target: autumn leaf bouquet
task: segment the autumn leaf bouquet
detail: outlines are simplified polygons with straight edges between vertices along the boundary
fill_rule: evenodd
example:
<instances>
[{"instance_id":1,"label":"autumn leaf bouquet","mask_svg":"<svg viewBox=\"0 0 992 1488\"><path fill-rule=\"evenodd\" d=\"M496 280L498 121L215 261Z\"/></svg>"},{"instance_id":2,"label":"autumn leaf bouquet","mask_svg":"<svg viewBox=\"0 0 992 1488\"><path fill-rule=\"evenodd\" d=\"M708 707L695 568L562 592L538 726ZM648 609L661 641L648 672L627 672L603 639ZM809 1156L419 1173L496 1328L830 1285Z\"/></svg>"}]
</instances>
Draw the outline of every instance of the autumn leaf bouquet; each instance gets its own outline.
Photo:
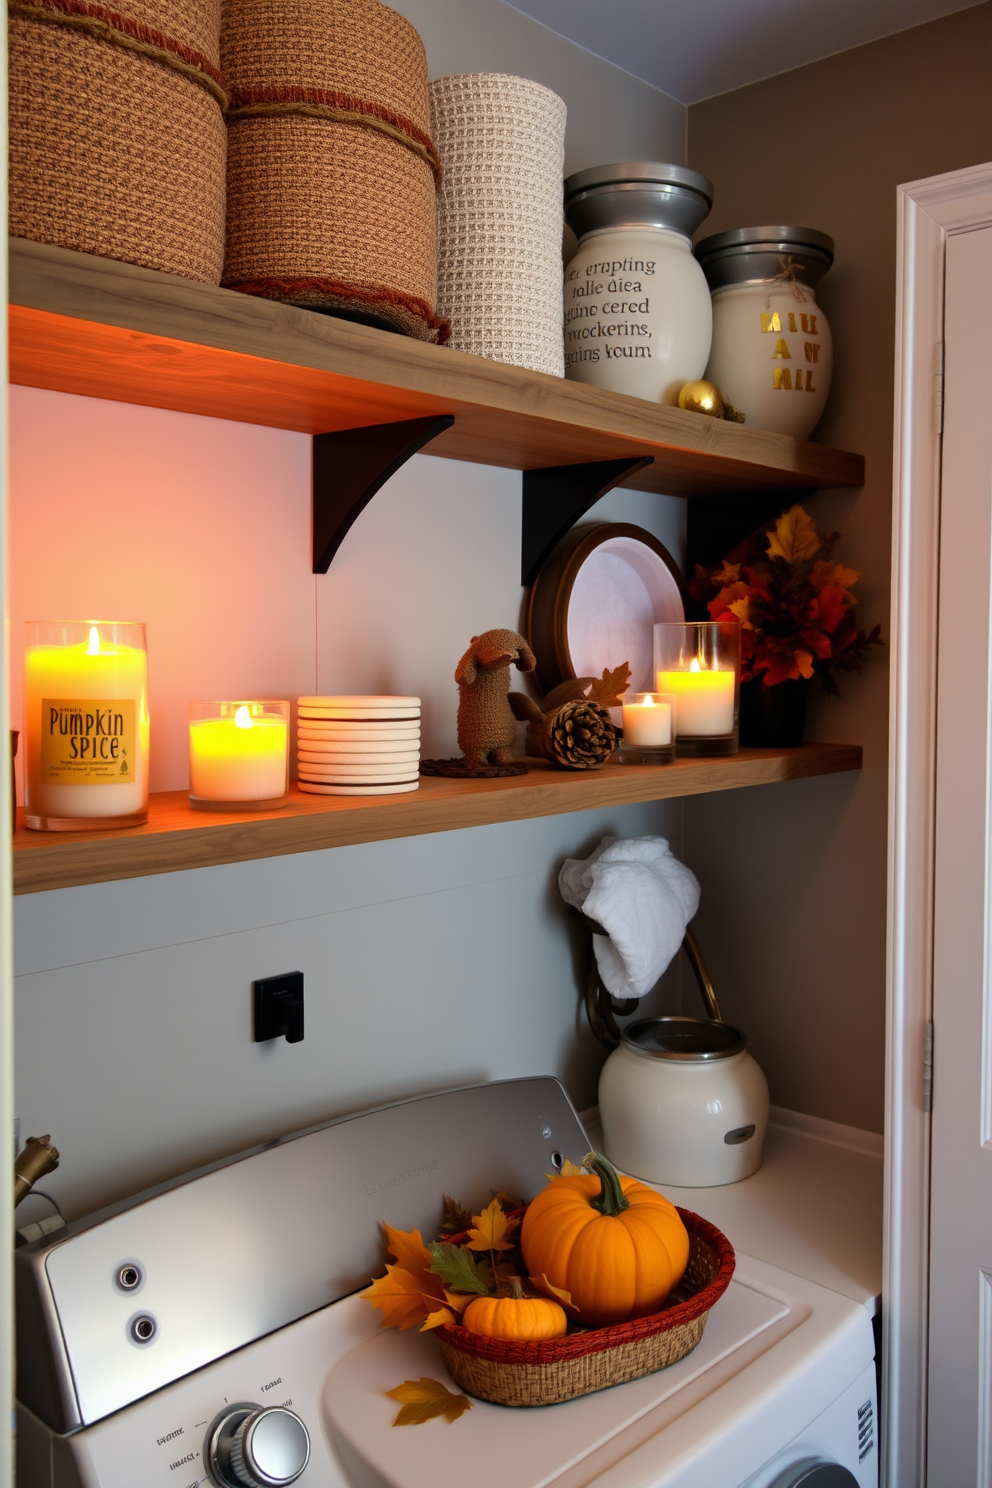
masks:
<instances>
[{"instance_id":1,"label":"autumn leaf bouquet","mask_svg":"<svg viewBox=\"0 0 992 1488\"><path fill-rule=\"evenodd\" d=\"M811 517L797 504L770 526L753 534L729 554L717 568L698 567L689 588L691 597L706 604L712 620L738 620L741 625L741 683L759 678L765 688L817 675L828 692L839 696L835 673L861 670L871 647L882 644L878 624L868 634L855 623L853 610L857 602L852 590L862 574L832 559L838 532L821 538Z\"/></svg>"},{"instance_id":2,"label":"autumn leaf bouquet","mask_svg":"<svg viewBox=\"0 0 992 1488\"><path fill-rule=\"evenodd\" d=\"M450 1376L470 1394L506 1405L550 1404L646 1373L683 1356L700 1338L706 1314L733 1274L733 1252L719 1232L634 1178L620 1177L604 1157L590 1152L579 1167L569 1162L527 1206L500 1192L475 1215L447 1197L439 1238L425 1242L419 1230L401 1231L383 1226L393 1261L362 1295L383 1314L383 1326L436 1332ZM459 1409L447 1388L422 1376L390 1392L410 1414L393 1424L404 1424L442 1414L453 1420ZM684 1318L688 1297L697 1304Z\"/></svg>"}]
</instances>

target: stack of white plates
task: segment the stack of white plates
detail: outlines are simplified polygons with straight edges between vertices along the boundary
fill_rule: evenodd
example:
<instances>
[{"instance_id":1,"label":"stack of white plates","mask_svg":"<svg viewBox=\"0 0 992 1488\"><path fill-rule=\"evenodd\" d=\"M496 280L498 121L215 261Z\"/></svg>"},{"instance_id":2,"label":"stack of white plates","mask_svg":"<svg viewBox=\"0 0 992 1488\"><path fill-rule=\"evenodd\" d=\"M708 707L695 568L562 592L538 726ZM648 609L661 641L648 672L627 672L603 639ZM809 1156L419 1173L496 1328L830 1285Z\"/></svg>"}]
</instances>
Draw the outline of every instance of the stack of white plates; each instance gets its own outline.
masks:
<instances>
[{"instance_id":1,"label":"stack of white plates","mask_svg":"<svg viewBox=\"0 0 992 1488\"><path fill-rule=\"evenodd\" d=\"M415 791L419 783L420 736L420 697L346 696L299 697L297 756L299 790L307 793L337 795L376 795Z\"/></svg>"}]
</instances>

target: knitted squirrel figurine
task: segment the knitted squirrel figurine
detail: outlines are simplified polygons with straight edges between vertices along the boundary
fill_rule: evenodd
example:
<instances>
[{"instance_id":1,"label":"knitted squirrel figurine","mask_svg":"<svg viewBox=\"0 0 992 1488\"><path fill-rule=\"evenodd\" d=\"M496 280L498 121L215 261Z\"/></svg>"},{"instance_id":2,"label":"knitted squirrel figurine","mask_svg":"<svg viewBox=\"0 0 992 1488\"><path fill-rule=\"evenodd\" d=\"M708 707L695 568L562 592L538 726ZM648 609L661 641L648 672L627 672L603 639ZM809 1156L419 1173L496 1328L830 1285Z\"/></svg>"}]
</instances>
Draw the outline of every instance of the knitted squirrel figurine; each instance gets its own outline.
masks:
<instances>
[{"instance_id":1,"label":"knitted squirrel figurine","mask_svg":"<svg viewBox=\"0 0 992 1488\"><path fill-rule=\"evenodd\" d=\"M516 735L516 722L508 699L511 663L523 672L533 671L537 660L522 635L506 629L494 629L472 638L471 644L459 662L454 675L459 687L459 704L457 720L457 740L469 768L511 764Z\"/></svg>"}]
</instances>

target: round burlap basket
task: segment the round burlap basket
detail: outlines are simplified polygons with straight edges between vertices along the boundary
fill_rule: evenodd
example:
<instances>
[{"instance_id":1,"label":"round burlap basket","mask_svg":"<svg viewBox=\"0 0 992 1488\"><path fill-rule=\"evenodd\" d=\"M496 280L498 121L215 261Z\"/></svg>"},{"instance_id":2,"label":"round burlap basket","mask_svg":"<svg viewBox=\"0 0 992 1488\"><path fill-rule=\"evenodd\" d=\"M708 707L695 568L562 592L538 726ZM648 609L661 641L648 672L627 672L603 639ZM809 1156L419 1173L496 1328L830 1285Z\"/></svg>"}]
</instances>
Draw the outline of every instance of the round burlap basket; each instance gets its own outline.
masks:
<instances>
[{"instance_id":1,"label":"round burlap basket","mask_svg":"<svg viewBox=\"0 0 992 1488\"><path fill-rule=\"evenodd\" d=\"M421 38L408 21L376 0L224 0L221 59L230 86L227 244L223 283L231 288L366 320L426 340L445 341L448 326L436 313L436 194L439 165L430 137L426 58Z\"/></svg>"},{"instance_id":2,"label":"round burlap basket","mask_svg":"<svg viewBox=\"0 0 992 1488\"><path fill-rule=\"evenodd\" d=\"M222 110L227 98L219 68L220 0L121 0L126 12L81 0L10 0L10 232L17 236L148 267L217 285L220 281L224 243L226 134Z\"/></svg>"},{"instance_id":3,"label":"round burlap basket","mask_svg":"<svg viewBox=\"0 0 992 1488\"><path fill-rule=\"evenodd\" d=\"M685 1275L662 1312L611 1327L589 1330L547 1342L513 1342L485 1337L458 1326L443 1326L436 1330L445 1364L451 1377L469 1395L507 1406L534 1406L554 1404L637 1378L683 1359L700 1341L709 1311L729 1285L735 1266L734 1248L720 1230L694 1213L678 1208L690 1237L690 1255Z\"/></svg>"},{"instance_id":4,"label":"round burlap basket","mask_svg":"<svg viewBox=\"0 0 992 1488\"><path fill-rule=\"evenodd\" d=\"M442 78L431 83L432 130L444 171L438 206L439 254L439 311L450 319L452 348L561 377L564 373L562 314L562 243L565 104L553 91L531 80L499 74L468 74Z\"/></svg>"}]
</instances>

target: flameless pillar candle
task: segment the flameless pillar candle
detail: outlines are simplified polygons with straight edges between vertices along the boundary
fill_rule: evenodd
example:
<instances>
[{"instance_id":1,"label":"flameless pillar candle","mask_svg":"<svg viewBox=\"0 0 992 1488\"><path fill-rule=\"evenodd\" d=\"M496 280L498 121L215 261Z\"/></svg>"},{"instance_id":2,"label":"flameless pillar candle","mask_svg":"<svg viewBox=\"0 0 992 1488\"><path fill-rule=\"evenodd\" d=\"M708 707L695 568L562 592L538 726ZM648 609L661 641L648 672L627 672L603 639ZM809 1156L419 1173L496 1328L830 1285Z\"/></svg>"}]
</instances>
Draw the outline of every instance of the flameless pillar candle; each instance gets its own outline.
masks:
<instances>
[{"instance_id":1,"label":"flameless pillar candle","mask_svg":"<svg viewBox=\"0 0 992 1488\"><path fill-rule=\"evenodd\" d=\"M289 701L193 703L189 706L190 804L201 809L266 809L286 803L288 788L288 747Z\"/></svg>"},{"instance_id":2,"label":"flameless pillar candle","mask_svg":"<svg viewBox=\"0 0 992 1488\"><path fill-rule=\"evenodd\" d=\"M685 734L700 736L726 735L733 731L734 712L735 675L733 671L710 670L702 668L698 658L693 658L688 670L661 671L658 675L658 686L675 696L681 729Z\"/></svg>"},{"instance_id":3,"label":"flameless pillar candle","mask_svg":"<svg viewBox=\"0 0 992 1488\"><path fill-rule=\"evenodd\" d=\"M26 628L24 705L26 744L26 825L37 830L67 830L139 824L147 819L149 730L145 628L140 624L112 622L29 622Z\"/></svg>"},{"instance_id":4,"label":"flameless pillar candle","mask_svg":"<svg viewBox=\"0 0 992 1488\"><path fill-rule=\"evenodd\" d=\"M737 710L740 626L736 621L708 622L660 623L654 626L655 669L659 691L674 694L679 754L737 753Z\"/></svg>"}]
</instances>

